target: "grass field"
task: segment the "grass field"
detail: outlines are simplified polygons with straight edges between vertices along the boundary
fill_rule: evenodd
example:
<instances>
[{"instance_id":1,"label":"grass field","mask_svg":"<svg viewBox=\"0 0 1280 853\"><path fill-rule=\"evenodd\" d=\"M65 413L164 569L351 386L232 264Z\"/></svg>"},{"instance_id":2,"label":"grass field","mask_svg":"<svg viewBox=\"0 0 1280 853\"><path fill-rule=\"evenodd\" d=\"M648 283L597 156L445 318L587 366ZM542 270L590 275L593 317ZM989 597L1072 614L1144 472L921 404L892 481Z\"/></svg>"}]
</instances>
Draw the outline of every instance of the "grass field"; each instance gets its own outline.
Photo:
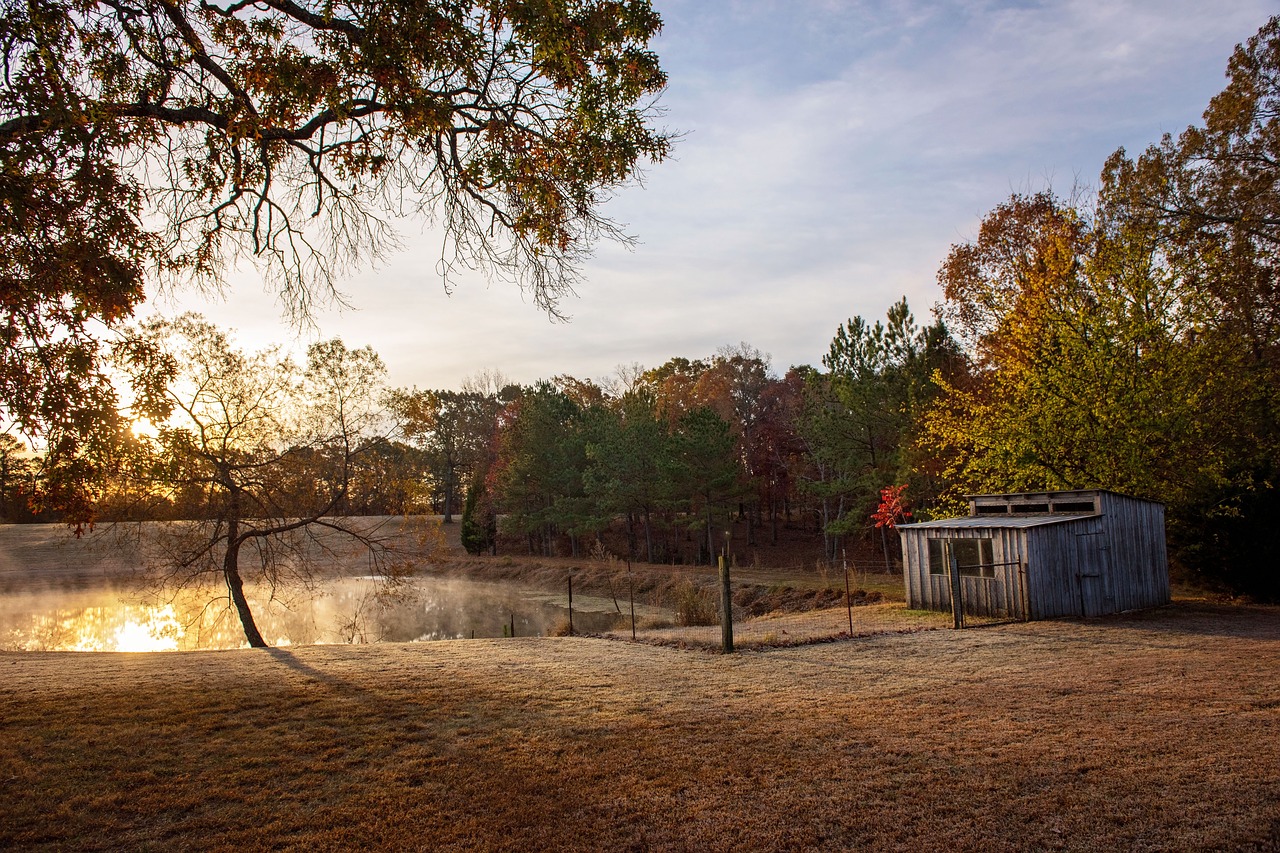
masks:
<instances>
[{"instance_id":1,"label":"grass field","mask_svg":"<svg viewBox=\"0 0 1280 853\"><path fill-rule=\"evenodd\" d=\"M0 849L259 849L637 850L818 849L1049 850L1272 850L1280 837L1280 609L1185 603L1154 612L1096 621L1033 623L967 631L926 631L727 656L596 639L576 638L154 654L9 653L0 657Z\"/></svg>"}]
</instances>

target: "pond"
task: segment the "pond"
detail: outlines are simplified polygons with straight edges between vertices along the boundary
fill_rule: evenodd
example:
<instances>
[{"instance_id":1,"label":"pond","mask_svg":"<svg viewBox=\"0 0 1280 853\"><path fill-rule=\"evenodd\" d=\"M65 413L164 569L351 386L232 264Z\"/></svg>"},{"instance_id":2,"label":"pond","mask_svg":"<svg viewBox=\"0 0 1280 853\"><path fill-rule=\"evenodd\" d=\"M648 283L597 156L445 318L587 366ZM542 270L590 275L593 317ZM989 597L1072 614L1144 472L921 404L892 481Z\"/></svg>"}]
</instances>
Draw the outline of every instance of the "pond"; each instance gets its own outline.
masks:
<instances>
[{"instance_id":1,"label":"pond","mask_svg":"<svg viewBox=\"0 0 1280 853\"><path fill-rule=\"evenodd\" d=\"M447 578L418 577L390 595L371 577L333 578L311 591L272 597L263 590L250 589L251 608L264 639L272 645L369 642L405 642L510 636L543 636L568 622L568 595L506 584ZM247 646L240 623L221 590L186 590L174 596L105 588L73 590L11 591L0 595L0 650L51 651L148 651L240 648ZM623 623L620 611L628 611L627 601L575 595L573 619L577 632L599 632ZM646 615L652 608L637 608Z\"/></svg>"},{"instance_id":2,"label":"pond","mask_svg":"<svg viewBox=\"0 0 1280 853\"><path fill-rule=\"evenodd\" d=\"M53 525L0 525L0 651L143 651L241 648L247 646L241 625L222 588L187 589L176 593L155 592L130 580L125 565L134 559L118 545L69 540L64 527ZM253 614L264 639L272 645L379 642L407 642L475 638L544 636L566 625L569 615L567 591L553 592L515 584L418 575L391 593L373 578L354 574L321 581L311 589L247 588ZM593 633L629 623L628 600L574 595L573 621L576 632ZM638 617L670 615L653 607L636 605Z\"/></svg>"}]
</instances>

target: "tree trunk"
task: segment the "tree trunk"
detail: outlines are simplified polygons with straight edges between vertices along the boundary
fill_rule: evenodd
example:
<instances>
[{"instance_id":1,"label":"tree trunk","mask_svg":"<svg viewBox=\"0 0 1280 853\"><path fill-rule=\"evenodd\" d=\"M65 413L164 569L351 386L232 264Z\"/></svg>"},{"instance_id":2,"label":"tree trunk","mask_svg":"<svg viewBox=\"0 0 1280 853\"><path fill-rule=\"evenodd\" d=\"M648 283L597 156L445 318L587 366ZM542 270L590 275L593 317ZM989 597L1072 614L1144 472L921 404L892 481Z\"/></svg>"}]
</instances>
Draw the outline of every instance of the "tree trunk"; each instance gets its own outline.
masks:
<instances>
[{"instance_id":1,"label":"tree trunk","mask_svg":"<svg viewBox=\"0 0 1280 853\"><path fill-rule=\"evenodd\" d=\"M708 566L714 563L715 552L712 525L712 517L710 500L708 498L707 507L707 548Z\"/></svg>"},{"instance_id":2,"label":"tree trunk","mask_svg":"<svg viewBox=\"0 0 1280 853\"><path fill-rule=\"evenodd\" d=\"M651 565L654 560L652 535L651 530L650 510L646 507L644 513L644 523L647 560Z\"/></svg>"},{"instance_id":3,"label":"tree trunk","mask_svg":"<svg viewBox=\"0 0 1280 853\"><path fill-rule=\"evenodd\" d=\"M772 544L777 546L778 540L778 514L777 501L775 497L771 497L770 504L771 528Z\"/></svg>"},{"instance_id":4,"label":"tree trunk","mask_svg":"<svg viewBox=\"0 0 1280 853\"><path fill-rule=\"evenodd\" d=\"M244 592L242 580L237 570L224 568L224 576L229 590L243 627L246 638L252 648L264 648L268 645L263 638L256 625Z\"/></svg>"},{"instance_id":5,"label":"tree trunk","mask_svg":"<svg viewBox=\"0 0 1280 853\"><path fill-rule=\"evenodd\" d=\"M827 526L829 522L829 498L824 495L822 499L822 504L820 522L824 546L824 559L830 554L831 548L831 535L828 531Z\"/></svg>"},{"instance_id":6,"label":"tree trunk","mask_svg":"<svg viewBox=\"0 0 1280 853\"><path fill-rule=\"evenodd\" d=\"M454 492L456 487L454 482L455 478L455 473L453 463L446 463L444 490L443 515L443 524L452 524L453 498Z\"/></svg>"},{"instance_id":7,"label":"tree trunk","mask_svg":"<svg viewBox=\"0 0 1280 853\"><path fill-rule=\"evenodd\" d=\"M238 554L241 544L238 537L238 518L232 518L228 525L227 549L224 558L224 579L241 622L247 640L251 647L264 649L267 645L257 627L246 597L244 591L242 579L238 571Z\"/></svg>"},{"instance_id":8,"label":"tree trunk","mask_svg":"<svg viewBox=\"0 0 1280 853\"><path fill-rule=\"evenodd\" d=\"M228 510L227 545L224 557L223 573L226 585L243 627L246 638L252 648L262 648L267 646L257 627L244 592L243 582L238 570L238 561L239 551L242 543L239 536L239 495L235 489L231 487Z\"/></svg>"}]
</instances>

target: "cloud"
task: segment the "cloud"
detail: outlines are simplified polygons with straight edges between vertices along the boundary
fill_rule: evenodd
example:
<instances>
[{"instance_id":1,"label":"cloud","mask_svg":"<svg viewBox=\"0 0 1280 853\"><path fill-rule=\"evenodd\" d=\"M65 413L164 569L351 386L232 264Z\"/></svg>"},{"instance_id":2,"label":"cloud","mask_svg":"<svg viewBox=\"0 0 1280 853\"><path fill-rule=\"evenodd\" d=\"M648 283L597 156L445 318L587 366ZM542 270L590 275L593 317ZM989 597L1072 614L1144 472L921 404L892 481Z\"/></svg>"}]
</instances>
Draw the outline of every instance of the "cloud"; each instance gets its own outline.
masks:
<instances>
[{"instance_id":1,"label":"cloud","mask_svg":"<svg viewBox=\"0 0 1280 853\"><path fill-rule=\"evenodd\" d=\"M510 285L467 278L451 298L444 295L433 270L438 238L409 226L411 250L343 285L361 311L322 317L323 333L378 348L398 384L449 388L480 367L495 366L522 382L561 373L600 378L620 363L657 364L675 355L698 356L743 339L773 354L777 366L818 361L839 322L854 314L877 318L904 293L921 320L939 295L932 276L952 243L972 237L983 214L1015 191L1093 182L1106 156L1120 145L1137 150L1195 121L1222 84L1229 51L1264 23L1271 10L1256 0L1211 5L1187 0L1071 0L1067 2L764 0L655 0L667 24L656 46L671 77L664 124L687 133L671 161L649 169L644 187L623 191L606 208L642 241L632 253L606 244L588 265L580 299L565 303L573 323L553 325ZM285 334L248 275L216 319L264 339Z\"/></svg>"}]
</instances>

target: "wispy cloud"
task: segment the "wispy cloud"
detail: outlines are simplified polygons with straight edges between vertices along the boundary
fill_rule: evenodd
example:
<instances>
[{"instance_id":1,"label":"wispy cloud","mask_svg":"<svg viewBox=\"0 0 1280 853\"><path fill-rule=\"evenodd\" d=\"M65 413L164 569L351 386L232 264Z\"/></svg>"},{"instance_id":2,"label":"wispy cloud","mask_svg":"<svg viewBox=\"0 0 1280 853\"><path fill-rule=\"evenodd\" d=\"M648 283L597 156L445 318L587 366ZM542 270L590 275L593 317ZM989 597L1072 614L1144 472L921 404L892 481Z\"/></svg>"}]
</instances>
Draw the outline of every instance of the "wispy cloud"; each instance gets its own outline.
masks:
<instances>
[{"instance_id":1,"label":"wispy cloud","mask_svg":"<svg viewBox=\"0 0 1280 853\"><path fill-rule=\"evenodd\" d=\"M657 47L671 76L665 123L686 133L673 160L650 170L645 187L622 192L608 207L642 242L633 253L603 245L577 300L567 304L572 324L552 325L509 286L470 280L447 299L433 273L434 236L410 230L411 249L379 270L354 276L345 287L362 311L325 317L322 331L379 348L398 383L449 387L479 367L494 366L523 381L560 373L597 377L633 360L652 365L674 355L699 355L744 339L773 354L776 365L817 362L838 322L855 313L876 317L904 293L921 317L938 296L933 275L952 242L973 236L982 214L1016 190L1094 181L1105 157L1118 146L1138 149L1197 120L1211 96L1220 90L1230 49L1256 31L1272 10L1258 0L1209 5L1188 0L1076 0L1072 2L761 0L654 0L667 23ZM281 333L248 280L230 304L210 311L220 322L245 327L248 340Z\"/></svg>"}]
</instances>

